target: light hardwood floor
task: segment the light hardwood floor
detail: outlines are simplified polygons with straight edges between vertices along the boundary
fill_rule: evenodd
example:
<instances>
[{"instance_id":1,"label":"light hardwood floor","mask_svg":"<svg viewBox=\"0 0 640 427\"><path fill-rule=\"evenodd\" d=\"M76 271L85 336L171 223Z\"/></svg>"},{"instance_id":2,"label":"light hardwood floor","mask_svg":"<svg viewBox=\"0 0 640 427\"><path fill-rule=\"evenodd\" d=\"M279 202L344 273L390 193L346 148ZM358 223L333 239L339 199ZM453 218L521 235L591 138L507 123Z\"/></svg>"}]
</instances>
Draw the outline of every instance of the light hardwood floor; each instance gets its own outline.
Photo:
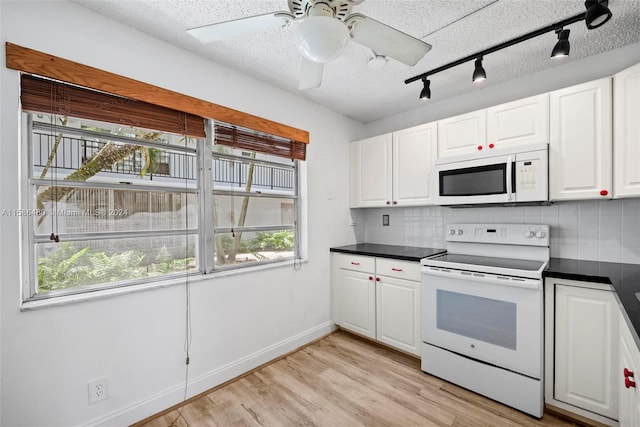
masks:
<instances>
[{"instance_id":1,"label":"light hardwood floor","mask_svg":"<svg viewBox=\"0 0 640 427\"><path fill-rule=\"evenodd\" d=\"M345 332L340 331L183 406L181 415L175 410L158 417L143 425L147 427L167 427L172 425L180 427L193 426L423 426L511 427L516 426L568 426L575 425L549 414L539 420L442 380L422 373L418 360L371 343Z\"/></svg>"}]
</instances>

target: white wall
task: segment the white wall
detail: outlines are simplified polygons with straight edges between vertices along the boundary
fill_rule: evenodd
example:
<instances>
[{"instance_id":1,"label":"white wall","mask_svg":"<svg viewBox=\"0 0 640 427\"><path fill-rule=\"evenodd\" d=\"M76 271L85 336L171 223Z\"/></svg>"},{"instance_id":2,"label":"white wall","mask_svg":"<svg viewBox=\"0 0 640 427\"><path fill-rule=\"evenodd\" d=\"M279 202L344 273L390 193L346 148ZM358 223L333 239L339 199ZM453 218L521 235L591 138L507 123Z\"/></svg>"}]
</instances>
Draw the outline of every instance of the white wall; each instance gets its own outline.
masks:
<instances>
[{"instance_id":1,"label":"white wall","mask_svg":"<svg viewBox=\"0 0 640 427\"><path fill-rule=\"evenodd\" d=\"M0 1L1 66L0 73L1 103L0 210L21 208L20 196L19 73L5 67L4 42L11 42L217 103L309 131L311 140L302 188L307 216L308 261L296 272L292 266L191 282L193 341L191 355L189 396L198 393L330 331L329 247L356 242L348 207L348 142L363 133L362 125L294 96L177 49L68 2ZM185 285L180 285L26 312L20 312L20 222L18 217L0 216L0 297L1 425L10 426L126 425L168 407L182 398L185 371L183 345L185 334ZM87 398L87 381L106 375L109 399L89 406Z\"/></svg>"}]
</instances>

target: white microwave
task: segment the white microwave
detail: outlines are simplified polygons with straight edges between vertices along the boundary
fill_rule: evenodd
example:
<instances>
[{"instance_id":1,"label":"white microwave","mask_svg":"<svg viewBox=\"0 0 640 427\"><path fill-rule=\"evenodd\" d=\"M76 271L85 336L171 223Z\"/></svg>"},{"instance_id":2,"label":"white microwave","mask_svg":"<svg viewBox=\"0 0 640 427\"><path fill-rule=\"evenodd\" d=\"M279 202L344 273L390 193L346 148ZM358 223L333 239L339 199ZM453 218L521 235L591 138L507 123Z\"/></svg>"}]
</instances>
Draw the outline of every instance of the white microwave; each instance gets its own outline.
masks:
<instances>
[{"instance_id":1,"label":"white microwave","mask_svg":"<svg viewBox=\"0 0 640 427\"><path fill-rule=\"evenodd\" d=\"M514 147L461 157L438 159L435 167L437 191L437 204L445 206L454 205L501 204L524 203L541 203L548 202L548 144L536 144L524 146Z\"/></svg>"}]
</instances>

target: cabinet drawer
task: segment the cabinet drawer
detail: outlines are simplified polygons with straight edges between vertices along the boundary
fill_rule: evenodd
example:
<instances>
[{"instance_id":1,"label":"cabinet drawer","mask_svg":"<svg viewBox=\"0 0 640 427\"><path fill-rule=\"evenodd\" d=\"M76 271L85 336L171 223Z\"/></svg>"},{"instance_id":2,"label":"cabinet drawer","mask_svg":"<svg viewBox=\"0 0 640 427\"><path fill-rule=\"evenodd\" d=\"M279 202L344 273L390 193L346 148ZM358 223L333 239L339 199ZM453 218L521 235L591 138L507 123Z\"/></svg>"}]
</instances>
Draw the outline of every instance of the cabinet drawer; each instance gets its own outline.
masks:
<instances>
[{"instance_id":1,"label":"cabinet drawer","mask_svg":"<svg viewBox=\"0 0 640 427\"><path fill-rule=\"evenodd\" d=\"M419 281L421 280L421 264L418 262L405 261L383 258L377 258L376 273L377 275L381 275L404 279L406 280Z\"/></svg>"},{"instance_id":2,"label":"cabinet drawer","mask_svg":"<svg viewBox=\"0 0 640 427\"><path fill-rule=\"evenodd\" d=\"M375 258L367 256L345 254L341 254L338 258L338 264L339 268L357 271L366 272L373 274L375 271Z\"/></svg>"}]
</instances>

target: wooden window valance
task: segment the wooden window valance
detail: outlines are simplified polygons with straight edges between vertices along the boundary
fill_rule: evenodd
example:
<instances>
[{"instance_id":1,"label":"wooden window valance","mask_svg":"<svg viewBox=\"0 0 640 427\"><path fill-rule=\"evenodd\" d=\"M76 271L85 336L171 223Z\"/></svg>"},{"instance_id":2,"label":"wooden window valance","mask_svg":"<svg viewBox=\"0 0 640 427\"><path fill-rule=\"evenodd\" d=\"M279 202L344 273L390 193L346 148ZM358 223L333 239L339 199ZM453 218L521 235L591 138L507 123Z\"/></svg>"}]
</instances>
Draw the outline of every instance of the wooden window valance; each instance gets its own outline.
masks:
<instances>
[{"instance_id":1,"label":"wooden window valance","mask_svg":"<svg viewBox=\"0 0 640 427\"><path fill-rule=\"evenodd\" d=\"M23 74L21 78L21 99L23 110L54 114L120 124L135 127L187 135L200 138L205 138L205 122L203 118L195 115L132 99L113 95L34 76Z\"/></svg>"},{"instance_id":2,"label":"wooden window valance","mask_svg":"<svg viewBox=\"0 0 640 427\"><path fill-rule=\"evenodd\" d=\"M306 131L196 98L116 74L42 52L6 42L6 64L8 68L111 94L152 104L242 127L277 136L292 141L305 144L309 142L309 133Z\"/></svg>"},{"instance_id":3,"label":"wooden window valance","mask_svg":"<svg viewBox=\"0 0 640 427\"><path fill-rule=\"evenodd\" d=\"M306 156L306 144L277 137L267 134L256 132L249 129L243 129L232 125L216 123L214 132L216 144L268 154L286 158L301 160L305 160Z\"/></svg>"}]
</instances>

